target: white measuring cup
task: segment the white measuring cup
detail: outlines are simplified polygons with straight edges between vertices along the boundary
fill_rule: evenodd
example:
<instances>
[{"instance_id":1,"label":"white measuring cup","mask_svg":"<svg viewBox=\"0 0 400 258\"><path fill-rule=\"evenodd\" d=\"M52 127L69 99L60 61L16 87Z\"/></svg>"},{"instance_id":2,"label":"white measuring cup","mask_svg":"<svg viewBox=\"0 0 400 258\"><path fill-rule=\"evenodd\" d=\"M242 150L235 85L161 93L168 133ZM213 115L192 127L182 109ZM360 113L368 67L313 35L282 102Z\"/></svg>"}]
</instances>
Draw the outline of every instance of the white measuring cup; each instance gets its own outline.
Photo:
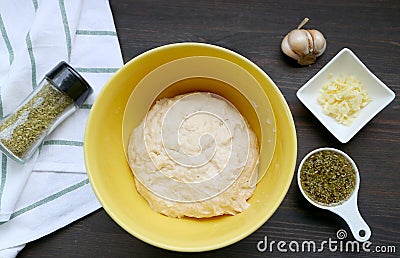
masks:
<instances>
[{"instance_id":1,"label":"white measuring cup","mask_svg":"<svg viewBox=\"0 0 400 258\"><path fill-rule=\"evenodd\" d=\"M297 179L300 190L303 195L310 203L319 208L323 209L328 210L338 215L344 219L350 228L353 235L356 240L362 242L366 241L370 238L371 234L370 228L364 220L361 215L358 209L357 199L360 182L359 172L355 163L347 154L337 149L324 147L326 148L320 148L312 151L305 156L299 165ZM322 205L309 198L303 189L300 180L300 175L302 167L305 161L312 155L318 152L328 150L336 152L344 156L352 165L356 173L356 182L355 187L350 197L346 200L337 204L329 205Z\"/></svg>"}]
</instances>

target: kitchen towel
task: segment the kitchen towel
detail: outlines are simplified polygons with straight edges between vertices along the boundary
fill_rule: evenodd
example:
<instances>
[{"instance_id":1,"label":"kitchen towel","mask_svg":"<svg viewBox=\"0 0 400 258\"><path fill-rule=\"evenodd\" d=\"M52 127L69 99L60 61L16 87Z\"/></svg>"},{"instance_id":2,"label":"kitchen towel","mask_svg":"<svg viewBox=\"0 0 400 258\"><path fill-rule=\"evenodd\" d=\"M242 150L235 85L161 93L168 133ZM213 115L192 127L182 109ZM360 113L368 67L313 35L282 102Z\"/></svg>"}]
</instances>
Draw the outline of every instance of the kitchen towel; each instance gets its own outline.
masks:
<instances>
[{"instance_id":1,"label":"kitchen towel","mask_svg":"<svg viewBox=\"0 0 400 258\"><path fill-rule=\"evenodd\" d=\"M94 90L82 107L55 129L44 141L39 151L30 162L24 165L18 164L0 152L0 257L15 257L25 244L52 232L88 214L101 207L91 189L84 164L83 143L85 126L92 105L97 95L110 76L123 65L122 57L110 7L107 0L0 0L0 114L2 118L12 111L38 84L47 72L62 60L72 65L88 82Z\"/></svg>"}]
</instances>

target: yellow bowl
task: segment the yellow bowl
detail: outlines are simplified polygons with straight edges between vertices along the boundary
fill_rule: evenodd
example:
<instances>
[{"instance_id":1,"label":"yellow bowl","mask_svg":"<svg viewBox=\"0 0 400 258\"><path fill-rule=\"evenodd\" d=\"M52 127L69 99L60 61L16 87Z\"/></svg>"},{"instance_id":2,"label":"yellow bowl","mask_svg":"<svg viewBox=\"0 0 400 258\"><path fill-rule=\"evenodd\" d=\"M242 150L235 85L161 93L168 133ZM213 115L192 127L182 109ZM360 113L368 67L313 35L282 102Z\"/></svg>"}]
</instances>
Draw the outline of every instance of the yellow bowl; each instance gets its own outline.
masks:
<instances>
[{"instance_id":1,"label":"yellow bowl","mask_svg":"<svg viewBox=\"0 0 400 258\"><path fill-rule=\"evenodd\" d=\"M295 128L291 114L283 96L270 78L257 66L245 58L229 50L212 45L197 43L179 43L156 48L140 55L123 66L108 82L98 96L92 108L86 127L84 148L87 171L92 186L97 197L107 212L120 226L133 235L150 244L166 249L180 251L203 251L217 249L239 241L252 233L265 223L278 207L286 194L292 180L296 161L297 146ZM133 176L125 157L124 148L129 133L143 116L143 111L131 118L124 118L124 109L130 110L132 104L129 100L132 93L149 74L168 63L191 57L210 57L225 61L239 67L252 77L266 96L267 101L261 105L268 110L268 106L273 109L270 114L274 120L264 121L260 118L262 112L257 112L258 106L250 105L252 100L247 93L239 89L237 95L231 86L239 84L227 78L229 86L222 86L223 90L230 89L228 94L219 92L234 104L249 121L256 133L265 149L261 150L261 158L264 164L266 173L258 183L255 193L249 201L251 205L249 209L235 216L223 216L207 219L176 219L167 217L154 212L143 198L136 192ZM153 92L144 100L146 105L158 98L183 92L182 87L185 81L175 77L168 88L160 88L157 93ZM270 155L263 156L269 149L266 139L270 139L275 146ZM263 132L269 132L270 129L275 137L262 138ZM204 80L210 76L200 74L200 81ZM241 99L247 100L239 104Z\"/></svg>"}]
</instances>

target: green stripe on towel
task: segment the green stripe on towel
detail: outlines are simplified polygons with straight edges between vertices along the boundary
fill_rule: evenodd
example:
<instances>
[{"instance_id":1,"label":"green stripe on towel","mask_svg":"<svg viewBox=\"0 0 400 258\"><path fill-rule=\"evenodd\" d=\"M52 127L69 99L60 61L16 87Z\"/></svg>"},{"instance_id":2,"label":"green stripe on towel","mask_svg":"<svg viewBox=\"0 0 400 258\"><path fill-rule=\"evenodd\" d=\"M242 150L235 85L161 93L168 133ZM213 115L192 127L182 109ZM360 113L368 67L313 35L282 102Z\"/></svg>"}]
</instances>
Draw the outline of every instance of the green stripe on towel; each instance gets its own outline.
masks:
<instances>
[{"instance_id":1,"label":"green stripe on towel","mask_svg":"<svg viewBox=\"0 0 400 258\"><path fill-rule=\"evenodd\" d=\"M32 87L35 89L37 85L36 76L36 63L33 51L33 48L30 36L30 32L29 31L26 37L26 43L30 59L31 64L31 68L32 76L31 74L32 79L31 84L32 82Z\"/></svg>"},{"instance_id":2,"label":"green stripe on towel","mask_svg":"<svg viewBox=\"0 0 400 258\"><path fill-rule=\"evenodd\" d=\"M111 31L99 30L98 31L94 30L77 30L76 33L76 35L88 35L111 36L117 36L117 33L115 31Z\"/></svg>"},{"instance_id":3,"label":"green stripe on towel","mask_svg":"<svg viewBox=\"0 0 400 258\"><path fill-rule=\"evenodd\" d=\"M120 68L82 68L77 67L75 68L78 72L87 73L114 73Z\"/></svg>"},{"instance_id":4,"label":"green stripe on towel","mask_svg":"<svg viewBox=\"0 0 400 258\"><path fill-rule=\"evenodd\" d=\"M36 12L38 8L38 4L37 0L32 0L35 10L35 12Z\"/></svg>"},{"instance_id":5,"label":"green stripe on towel","mask_svg":"<svg viewBox=\"0 0 400 258\"><path fill-rule=\"evenodd\" d=\"M8 37L8 35L2 18L0 13L0 30L4 41L8 51L9 55L9 61L10 65L11 65L14 59L14 54L12 46Z\"/></svg>"},{"instance_id":6,"label":"green stripe on towel","mask_svg":"<svg viewBox=\"0 0 400 258\"><path fill-rule=\"evenodd\" d=\"M79 146L79 147L83 146L83 142L77 141L60 140L47 140L43 142L43 145L52 145L69 146Z\"/></svg>"},{"instance_id":7,"label":"green stripe on towel","mask_svg":"<svg viewBox=\"0 0 400 258\"><path fill-rule=\"evenodd\" d=\"M71 53L71 37L70 32L67 15L66 12L64 0L59 0L59 4L63 22L65 35L66 39L67 49L68 57L68 61L70 61Z\"/></svg>"},{"instance_id":8,"label":"green stripe on towel","mask_svg":"<svg viewBox=\"0 0 400 258\"><path fill-rule=\"evenodd\" d=\"M89 183L89 179L86 179L82 181L64 189L56 193L38 201L19 210L11 214L10 220L38 207L48 203L65 195L66 194L71 192L84 186Z\"/></svg>"},{"instance_id":9,"label":"green stripe on towel","mask_svg":"<svg viewBox=\"0 0 400 258\"><path fill-rule=\"evenodd\" d=\"M93 104L83 104L78 108L83 109L89 109L90 110L91 109Z\"/></svg>"},{"instance_id":10,"label":"green stripe on towel","mask_svg":"<svg viewBox=\"0 0 400 258\"><path fill-rule=\"evenodd\" d=\"M4 117L3 110L3 105L1 95L0 93L0 118L3 118Z\"/></svg>"},{"instance_id":11,"label":"green stripe on towel","mask_svg":"<svg viewBox=\"0 0 400 258\"><path fill-rule=\"evenodd\" d=\"M7 164L7 157L6 155L2 153L2 162L1 167L0 190L0 206L1 208L2 197L4 190L6 180Z\"/></svg>"}]
</instances>

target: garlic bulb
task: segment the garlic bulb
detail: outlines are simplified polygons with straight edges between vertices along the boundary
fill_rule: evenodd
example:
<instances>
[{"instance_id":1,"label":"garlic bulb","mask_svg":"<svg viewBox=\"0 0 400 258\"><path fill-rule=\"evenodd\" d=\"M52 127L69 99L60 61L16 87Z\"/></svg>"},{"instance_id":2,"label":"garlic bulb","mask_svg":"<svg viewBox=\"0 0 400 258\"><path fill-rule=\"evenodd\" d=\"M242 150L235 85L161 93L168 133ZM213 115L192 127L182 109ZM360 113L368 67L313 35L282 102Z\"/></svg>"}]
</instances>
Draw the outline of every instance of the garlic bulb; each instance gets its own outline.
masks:
<instances>
[{"instance_id":1,"label":"garlic bulb","mask_svg":"<svg viewBox=\"0 0 400 258\"><path fill-rule=\"evenodd\" d=\"M300 29L310 20L306 17L299 25L298 27L287 34L282 41L281 46L282 51L288 56L296 60L301 65L311 65L316 61L316 57L320 56L325 51L326 47L326 41L322 33L317 30L310 30Z\"/></svg>"}]
</instances>

